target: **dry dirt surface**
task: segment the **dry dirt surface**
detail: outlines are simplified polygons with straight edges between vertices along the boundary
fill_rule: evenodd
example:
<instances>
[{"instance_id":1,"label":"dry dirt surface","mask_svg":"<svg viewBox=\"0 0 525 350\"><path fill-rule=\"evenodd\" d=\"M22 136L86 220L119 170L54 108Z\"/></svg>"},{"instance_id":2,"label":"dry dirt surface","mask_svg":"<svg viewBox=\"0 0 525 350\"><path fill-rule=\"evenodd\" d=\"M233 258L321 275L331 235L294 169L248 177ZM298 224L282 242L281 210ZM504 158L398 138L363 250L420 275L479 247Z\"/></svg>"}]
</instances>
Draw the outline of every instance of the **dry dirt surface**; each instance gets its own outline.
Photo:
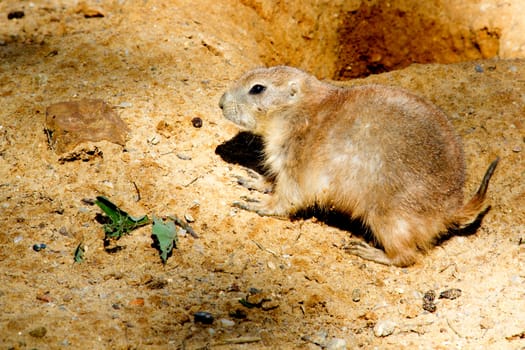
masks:
<instances>
[{"instance_id":1,"label":"dry dirt surface","mask_svg":"<svg viewBox=\"0 0 525 350\"><path fill-rule=\"evenodd\" d=\"M450 238L431 251L411 268L386 267L346 254L341 247L359 233L328 224L323 218L309 217L287 220L263 217L234 208L231 203L243 196L263 198L264 194L252 193L237 184L237 176L248 177L248 167L256 168L258 139L243 134L222 116L217 102L229 83L250 68L266 64L273 41L263 42L269 19L260 14L269 9L253 6L258 2L118 1L81 3L74 1L0 1L0 301L0 349L387 349L525 349L525 60L495 58L451 64L417 64L398 70L338 84L352 85L373 82L405 87L433 101L447 112L464 143L467 165L466 197L474 192L488 164L498 155L501 159L488 191L492 206L475 235ZM50 147L44 128L46 108L57 102L100 98L112 106L129 128L125 147L108 141L82 143L70 154L59 154ZM164 266L152 245L151 226L140 227L116 242L123 248L109 253L104 246L104 231L97 218L102 212L91 201L102 194L132 215L186 216L199 237L180 233L177 247ZM310 56L303 67L325 78L337 78L338 63L324 65L320 54L316 63ZM74 263L74 251L80 243L85 249L83 262ZM197 312L208 312L213 318L211 325L194 318ZM318 37L315 31L301 36L310 46ZM274 62L300 65L294 57ZM508 32L489 30L502 38L512 37ZM193 118L201 118L202 127L194 127ZM321 24L330 23L330 18L318 17ZM47 246L37 252L34 244Z\"/></svg>"}]
</instances>

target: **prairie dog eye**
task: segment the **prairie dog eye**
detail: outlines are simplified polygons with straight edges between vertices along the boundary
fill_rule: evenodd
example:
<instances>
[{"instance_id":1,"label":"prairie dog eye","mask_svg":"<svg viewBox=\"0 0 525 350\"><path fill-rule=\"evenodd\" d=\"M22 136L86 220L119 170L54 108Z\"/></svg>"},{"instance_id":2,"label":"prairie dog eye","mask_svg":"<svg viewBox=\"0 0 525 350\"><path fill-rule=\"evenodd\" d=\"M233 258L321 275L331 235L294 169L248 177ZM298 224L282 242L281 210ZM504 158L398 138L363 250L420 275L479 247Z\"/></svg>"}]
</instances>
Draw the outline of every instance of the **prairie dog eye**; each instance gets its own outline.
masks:
<instances>
[{"instance_id":1,"label":"prairie dog eye","mask_svg":"<svg viewBox=\"0 0 525 350\"><path fill-rule=\"evenodd\" d=\"M254 84L249 91L249 94L252 95L256 95L261 93L265 91L266 89L266 87L260 84Z\"/></svg>"}]
</instances>

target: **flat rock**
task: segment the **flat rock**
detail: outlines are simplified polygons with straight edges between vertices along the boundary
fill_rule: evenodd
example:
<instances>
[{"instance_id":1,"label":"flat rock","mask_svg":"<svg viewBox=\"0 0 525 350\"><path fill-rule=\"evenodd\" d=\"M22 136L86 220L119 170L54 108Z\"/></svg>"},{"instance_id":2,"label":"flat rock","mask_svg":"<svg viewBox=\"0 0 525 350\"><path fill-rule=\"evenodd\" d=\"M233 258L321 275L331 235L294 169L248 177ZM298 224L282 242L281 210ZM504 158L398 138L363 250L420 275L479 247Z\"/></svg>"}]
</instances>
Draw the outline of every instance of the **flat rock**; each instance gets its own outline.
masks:
<instances>
[{"instance_id":1,"label":"flat rock","mask_svg":"<svg viewBox=\"0 0 525 350\"><path fill-rule=\"evenodd\" d=\"M78 145L84 142L89 141L95 142L104 140L124 146L128 127L120 118L114 110L106 102L96 99L85 99L77 101L61 102L49 106L46 111L46 129L48 133L48 139L52 148L59 154L71 151Z\"/></svg>"}]
</instances>

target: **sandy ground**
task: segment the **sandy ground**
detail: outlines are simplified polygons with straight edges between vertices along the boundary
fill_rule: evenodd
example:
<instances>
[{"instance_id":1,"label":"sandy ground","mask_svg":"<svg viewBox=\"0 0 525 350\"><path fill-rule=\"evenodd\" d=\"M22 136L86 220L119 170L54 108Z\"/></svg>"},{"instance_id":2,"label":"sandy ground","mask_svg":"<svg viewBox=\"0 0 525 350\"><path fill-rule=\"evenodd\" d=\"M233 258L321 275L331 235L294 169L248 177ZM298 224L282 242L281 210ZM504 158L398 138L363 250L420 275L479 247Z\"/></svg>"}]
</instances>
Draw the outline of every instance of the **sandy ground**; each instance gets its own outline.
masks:
<instances>
[{"instance_id":1,"label":"sandy ground","mask_svg":"<svg viewBox=\"0 0 525 350\"><path fill-rule=\"evenodd\" d=\"M154 2L114 3L102 7L45 1L23 2L25 18L8 20L5 13L20 8L17 1L0 2L0 217L3 224L0 239L0 347L16 349L80 348L91 349L280 349L363 348L400 349L525 349L525 61L496 59L445 65L421 65L340 84L381 83L406 87L432 100L446 111L464 142L468 174L466 196L474 192L489 162L497 156L502 158L488 191L492 208L475 235L449 239L409 268L386 267L349 256L341 248L353 234L313 218L282 220L262 217L232 208L231 203L243 196L262 197L237 185L235 176L247 176L247 169L226 157L239 130L223 118L216 103L228 84L248 69L262 64L256 44L248 33L215 18L255 20L231 5ZM44 129L46 108L52 103L97 97L113 105L130 130L125 148L106 141L81 145L78 152L87 156L96 146L102 154L65 162L49 147ZM95 220L101 209L85 201L102 194L133 215L192 215L198 239L184 234L166 265L161 264L158 251L152 248L151 226L140 228L118 241L125 248L112 254L104 251L102 226ZM462 290L457 299L436 299L436 312L423 310L423 295L429 291L439 293L453 288ZM238 301L255 289L262 291L248 297L268 299L261 307L247 308ZM216 320L210 325L194 322L195 312L210 312ZM82 241L86 249L84 263L73 263L74 250ZM232 145L250 154L258 145L249 138L245 145ZM201 129L191 125L195 116L204 120ZM47 248L37 252L32 245L45 242ZM105 17L85 18L100 13Z\"/></svg>"}]
</instances>

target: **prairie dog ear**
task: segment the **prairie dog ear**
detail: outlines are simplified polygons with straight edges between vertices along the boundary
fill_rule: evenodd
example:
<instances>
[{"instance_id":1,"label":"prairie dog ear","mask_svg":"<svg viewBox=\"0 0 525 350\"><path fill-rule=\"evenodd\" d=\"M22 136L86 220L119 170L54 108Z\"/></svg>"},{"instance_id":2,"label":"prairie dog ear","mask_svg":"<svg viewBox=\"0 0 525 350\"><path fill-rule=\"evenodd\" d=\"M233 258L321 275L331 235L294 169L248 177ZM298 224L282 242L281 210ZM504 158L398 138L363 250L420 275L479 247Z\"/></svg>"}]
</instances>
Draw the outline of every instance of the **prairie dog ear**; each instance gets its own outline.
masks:
<instances>
[{"instance_id":1,"label":"prairie dog ear","mask_svg":"<svg viewBox=\"0 0 525 350\"><path fill-rule=\"evenodd\" d=\"M298 93L300 89L299 83L295 80L293 80L288 83L289 96L291 97L295 97Z\"/></svg>"}]
</instances>

